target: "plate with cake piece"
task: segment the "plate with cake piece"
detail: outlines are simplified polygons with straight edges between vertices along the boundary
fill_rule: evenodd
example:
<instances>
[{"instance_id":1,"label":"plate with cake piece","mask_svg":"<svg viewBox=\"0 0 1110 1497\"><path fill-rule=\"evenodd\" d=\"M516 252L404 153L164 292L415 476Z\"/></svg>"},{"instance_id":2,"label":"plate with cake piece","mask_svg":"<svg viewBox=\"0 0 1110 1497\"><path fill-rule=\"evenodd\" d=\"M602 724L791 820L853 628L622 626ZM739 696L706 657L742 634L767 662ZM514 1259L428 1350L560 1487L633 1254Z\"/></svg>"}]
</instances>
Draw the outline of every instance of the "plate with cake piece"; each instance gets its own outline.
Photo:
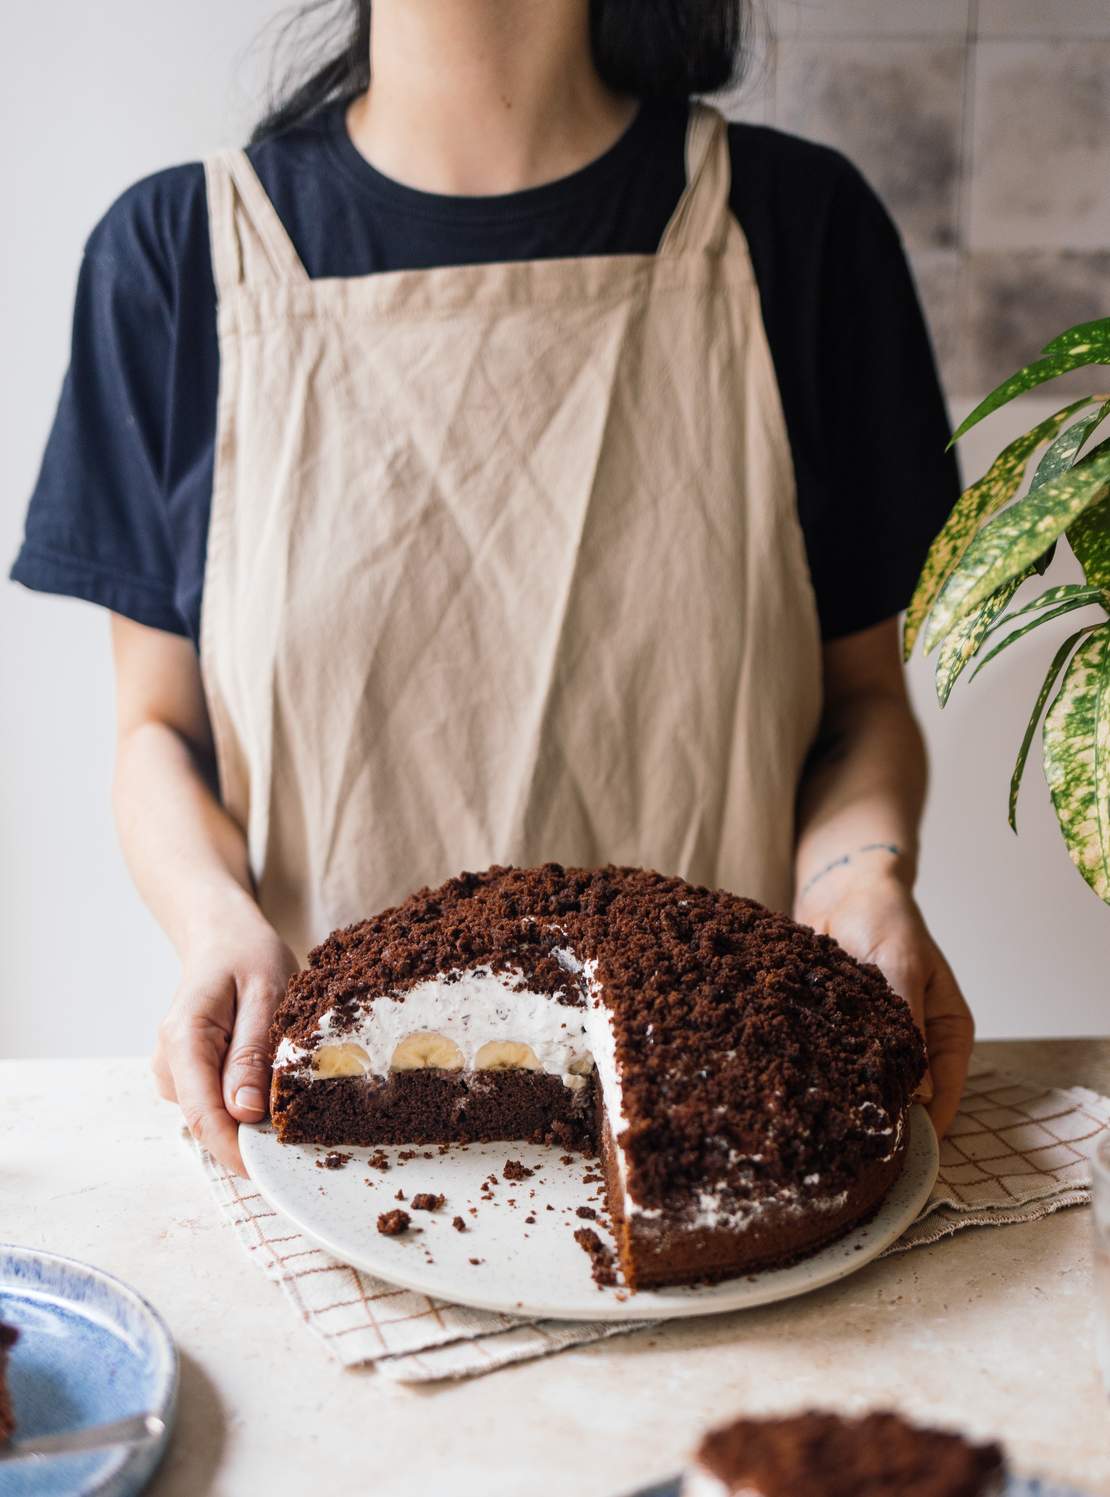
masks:
<instances>
[{"instance_id":1,"label":"plate with cake piece","mask_svg":"<svg viewBox=\"0 0 1110 1497\"><path fill-rule=\"evenodd\" d=\"M128 1497L145 1489L170 1440L178 1389L178 1356L170 1331L153 1307L130 1286L91 1265L36 1249L0 1244L0 1371L0 1440L6 1458L0 1466L0 1489L6 1497ZM152 1434L140 1439L134 1429L124 1436L117 1422L150 1415ZM100 1434L109 1425L118 1443L82 1447L79 1436ZM41 1445L54 1445L54 1454L33 1454Z\"/></svg>"},{"instance_id":2,"label":"plate with cake piece","mask_svg":"<svg viewBox=\"0 0 1110 1497\"><path fill-rule=\"evenodd\" d=\"M750 900L639 869L548 866L469 873L327 938L293 979L275 1019L271 1124L241 1129L243 1156L261 1192L328 1251L387 1280L448 1300L512 1314L579 1319L645 1319L724 1311L788 1297L851 1273L899 1236L927 1199L937 1172L937 1145L925 1112L910 1103L924 1070L924 1047L907 1005L891 991L877 968L853 961L834 941Z\"/></svg>"},{"instance_id":3,"label":"plate with cake piece","mask_svg":"<svg viewBox=\"0 0 1110 1497\"><path fill-rule=\"evenodd\" d=\"M1021 1477L1009 1469L1002 1447L995 1441L979 1443L958 1430L917 1425L892 1410L880 1409L855 1417L820 1409L760 1417L740 1416L709 1431L699 1443L683 1475L631 1493L627 1497L798 1497L834 1497L848 1491L895 1497L909 1492L930 1497L1082 1497L1078 1492L1043 1479Z\"/></svg>"}]
</instances>

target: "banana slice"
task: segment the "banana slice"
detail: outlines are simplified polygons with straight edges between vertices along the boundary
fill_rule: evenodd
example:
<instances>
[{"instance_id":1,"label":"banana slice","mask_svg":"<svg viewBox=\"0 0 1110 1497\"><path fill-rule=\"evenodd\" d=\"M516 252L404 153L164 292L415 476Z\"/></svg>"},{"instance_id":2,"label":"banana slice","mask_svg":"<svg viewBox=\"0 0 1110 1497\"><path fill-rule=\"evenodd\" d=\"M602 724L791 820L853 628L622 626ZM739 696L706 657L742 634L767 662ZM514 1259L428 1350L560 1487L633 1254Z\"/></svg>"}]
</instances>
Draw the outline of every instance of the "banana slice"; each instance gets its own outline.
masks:
<instances>
[{"instance_id":1,"label":"banana slice","mask_svg":"<svg viewBox=\"0 0 1110 1497\"><path fill-rule=\"evenodd\" d=\"M586 1054L575 1059L568 1066L569 1073L577 1076L586 1077L594 1071L594 1063L592 1055Z\"/></svg>"},{"instance_id":2,"label":"banana slice","mask_svg":"<svg viewBox=\"0 0 1110 1497\"><path fill-rule=\"evenodd\" d=\"M475 1068L479 1070L492 1069L516 1069L541 1070L542 1066L533 1049L527 1044L509 1041L489 1041L480 1048L475 1058Z\"/></svg>"},{"instance_id":3,"label":"banana slice","mask_svg":"<svg viewBox=\"0 0 1110 1497\"><path fill-rule=\"evenodd\" d=\"M338 1077L362 1075L369 1072L371 1064L368 1054L360 1045L348 1042L323 1045L314 1053L313 1066L316 1074L322 1077Z\"/></svg>"},{"instance_id":4,"label":"banana slice","mask_svg":"<svg viewBox=\"0 0 1110 1497\"><path fill-rule=\"evenodd\" d=\"M421 1031L407 1036L399 1042L394 1051L390 1065L392 1070L399 1071L429 1068L456 1070L463 1068L464 1058L457 1044L445 1036L434 1031Z\"/></svg>"}]
</instances>

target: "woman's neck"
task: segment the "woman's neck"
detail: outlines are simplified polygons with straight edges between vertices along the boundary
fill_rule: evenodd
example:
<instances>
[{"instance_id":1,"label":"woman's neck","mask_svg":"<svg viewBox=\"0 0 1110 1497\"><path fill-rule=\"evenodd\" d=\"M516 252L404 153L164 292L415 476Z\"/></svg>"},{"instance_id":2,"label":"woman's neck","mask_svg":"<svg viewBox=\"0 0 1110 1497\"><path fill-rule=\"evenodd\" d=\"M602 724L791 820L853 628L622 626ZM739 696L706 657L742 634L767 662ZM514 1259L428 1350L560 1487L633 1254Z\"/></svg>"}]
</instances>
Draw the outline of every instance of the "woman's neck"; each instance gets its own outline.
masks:
<instances>
[{"instance_id":1,"label":"woman's neck","mask_svg":"<svg viewBox=\"0 0 1110 1497\"><path fill-rule=\"evenodd\" d=\"M587 0L373 0L371 35L371 87L350 108L347 124L356 147L385 175L426 191L456 195L486 195L516 191L570 174L603 152L624 131L636 111L635 101L610 92L595 70L590 49Z\"/></svg>"}]
</instances>

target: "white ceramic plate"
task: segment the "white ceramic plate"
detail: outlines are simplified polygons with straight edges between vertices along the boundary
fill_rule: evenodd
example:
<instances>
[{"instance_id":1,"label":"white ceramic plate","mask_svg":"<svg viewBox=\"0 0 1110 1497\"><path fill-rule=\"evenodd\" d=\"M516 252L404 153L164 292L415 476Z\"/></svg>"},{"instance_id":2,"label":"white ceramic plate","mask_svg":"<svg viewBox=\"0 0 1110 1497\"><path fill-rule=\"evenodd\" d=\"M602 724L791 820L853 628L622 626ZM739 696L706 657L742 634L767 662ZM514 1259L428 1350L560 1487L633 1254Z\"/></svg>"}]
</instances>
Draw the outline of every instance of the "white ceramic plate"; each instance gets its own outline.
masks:
<instances>
[{"instance_id":1,"label":"white ceramic plate","mask_svg":"<svg viewBox=\"0 0 1110 1497\"><path fill-rule=\"evenodd\" d=\"M558 1149L509 1142L417 1148L416 1157L402 1161L403 1149L344 1149L351 1161L336 1171L316 1166L328 1150L314 1145L281 1145L269 1125L240 1126L240 1147L252 1178L264 1196L308 1236L334 1256L390 1282L451 1302L517 1315L574 1320L641 1320L711 1314L771 1303L820 1287L858 1270L902 1234L928 1198L939 1168L937 1140L923 1107L912 1108L905 1170L872 1221L799 1264L707 1286L628 1293L618 1288L599 1289L592 1280L588 1255L574 1240L573 1230L590 1225L609 1246L598 1163L578 1155L567 1165ZM422 1231L391 1238L377 1233L377 1215L402 1205ZM445 1195L446 1203L439 1212L412 1211L411 1198L422 1192ZM509 1159L536 1171L524 1182L505 1182L502 1170ZM373 1153L382 1153L391 1164L385 1172L367 1163ZM598 1210L598 1220L582 1220L576 1213L581 1206ZM481 1188L492 1174L498 1179L486 1197ZM465 1232L452 1228L455 1215L465 1220Z\"/></svg>"}]
</instances>

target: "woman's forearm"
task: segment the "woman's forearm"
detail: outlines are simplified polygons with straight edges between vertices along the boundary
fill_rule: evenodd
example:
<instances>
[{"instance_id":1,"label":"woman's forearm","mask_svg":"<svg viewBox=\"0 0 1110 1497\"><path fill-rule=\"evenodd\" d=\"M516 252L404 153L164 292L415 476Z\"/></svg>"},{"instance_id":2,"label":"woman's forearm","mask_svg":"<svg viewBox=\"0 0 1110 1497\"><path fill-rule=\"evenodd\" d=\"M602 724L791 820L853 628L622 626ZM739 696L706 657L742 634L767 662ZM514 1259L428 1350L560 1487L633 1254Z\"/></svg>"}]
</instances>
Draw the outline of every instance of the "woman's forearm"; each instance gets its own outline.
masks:
<instances>
[{"instance_id":1,"label":"woman's forearm","mask_svg":"<svg viewBox=\"0 0 1110 1497\"><path fill-rule=\"evenodd\" d=\"M844 696L830 706L799 792L796 864L796 909L803 920L808 906L821 906L829 883L894 874L910 888L916 876L919 826L927 780L925 752L920 732L903 693L879 687Z\"/></svg>"},{"instance_id":2,"label":"woman's forearm","mask_svg":"<svg viewBox=\"0 0 1110 1497\"><path fill-rule=\"evenodd\" d=\"M113 797L119 835L125 858L139 892L180 954L198 942L217 914L222 918L234 911L249 917L258 913L253 896L244 834L216 799L209 773L194 748L173 728L162 722L144 721L122 733L118 744Z\"/></svg>"},{"instance_id":3,"label":"woman's forearm","mask_svg":"<svg viewBox=\"0 0 1110 1497\"><path fill-rule=\"evenodd\" d=\"M940 1134L949 1126L959 1105L974 1033L972 1018L952 970L931 935L911 893L917 869L918 832L927 782L925 748L906 691L894 618L826 646L824 660L825 711L821 731L798 794L795 917L834 938L851 956L880 967L892 990L907 1002L925 1037L929 1067L920 1090Z\"/></svg>"},{"instance_id":4,"label":"woman's forearm","mask_svg":"<svg viewBox=\"0 0 1110 1497\"><path fill-rule=\"evenodd\" d=\"M182 977L158 1032L151 1068L162 1096L178 1103L193 1135L225 1164L243 1173L237 1138L238 1124L258 1122L265 1114L270 1077L269 1027L296 960L266 920L254 899L244 832L218 801L212 764L212 737L197 654L190 640L116 616L112 628L117 688L117 757L113 796L121 845L138 889L181 955Z\"/></svg>"}]
</instances>

